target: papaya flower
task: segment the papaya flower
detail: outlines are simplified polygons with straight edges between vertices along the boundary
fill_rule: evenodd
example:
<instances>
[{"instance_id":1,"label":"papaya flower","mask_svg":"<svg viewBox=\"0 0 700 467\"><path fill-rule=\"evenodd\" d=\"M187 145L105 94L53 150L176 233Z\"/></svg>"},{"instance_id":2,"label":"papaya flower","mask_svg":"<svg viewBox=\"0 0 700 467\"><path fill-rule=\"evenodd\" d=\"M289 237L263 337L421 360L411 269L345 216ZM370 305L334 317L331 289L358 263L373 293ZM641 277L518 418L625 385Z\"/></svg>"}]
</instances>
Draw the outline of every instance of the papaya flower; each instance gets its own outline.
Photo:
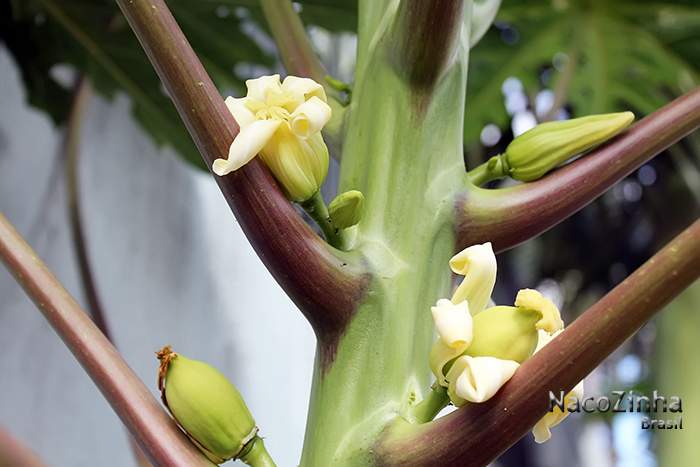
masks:
<instances>
[{"instance_id":1,"label":"papaya flower","mask_svg":"<svg viewBox=\"0 0 700 467\"><path fill-rule=\"evenodd\" d=\"M534 289L524 289L519 291L513 306L492 306L487 308L495 283L497 266L495 256L490 243L472 246L454 256L450 262L450 266L454 272L465 276L450 300L440 299L431 310L438 337L430 353L430 365L439 385L445 387L452 403L457 406L489 400L513 375L522 363L558 334L565 327L555 304ZM548 439L549 429L563 420L568 413L552 413L544 417L536 427L536 440ZM580 397L576 389L566 396Z\"/></svg>"},{"instance_id":2,"label":"papaya flower","mask_svg":"<svg viewBox=\"0 0 700 467\"><path fill-rule=\"evenodd\" d=\"M584 381L582 380L568 393L564 396L564 411L555 405L552 410L543 416L532 429L532 431L535 441L539 444L543 443L551 438L551 429L562 422L571 413L565 409L578 400L582 400L584 396ZM551 334L544 331L539 331L540 335L535 353L542 349L546 345L554 339L561 331Z\"/></svg>"},{"instance_id":3,"label":"papaya flower","mask_svg":"<svg viewBox=\"0 0 700 467\"><path fill-rule=\"evenodd\" d=\"M224 101L240 127L240 132L231 144L227 159L216 159L212 167L213 173L224 176L242 167L259 154L262 159L292 201L304 202L317 193L327 174L330 154L320 132L332 115L323 87L312 79L288 76L281 83L279 74L246 80L247 96L242 98L229 97Z\"/></svg>"}]
</instances>

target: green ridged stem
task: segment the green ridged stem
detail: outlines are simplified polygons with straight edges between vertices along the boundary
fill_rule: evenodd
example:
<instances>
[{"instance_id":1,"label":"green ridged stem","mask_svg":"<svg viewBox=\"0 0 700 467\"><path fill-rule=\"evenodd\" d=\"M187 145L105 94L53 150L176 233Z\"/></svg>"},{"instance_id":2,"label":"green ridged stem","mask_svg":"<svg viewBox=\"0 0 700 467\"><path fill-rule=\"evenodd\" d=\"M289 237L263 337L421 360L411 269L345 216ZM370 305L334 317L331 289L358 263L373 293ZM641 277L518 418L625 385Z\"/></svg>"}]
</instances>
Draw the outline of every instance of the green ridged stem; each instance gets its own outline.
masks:
<instances>
[{"instance_id":1,"label":"green ridged stem","mask_svg":"<svg viewBox=\"0 0 700 467\"><path fill-rule=\"evenodd\" d=\"M339 192L358 190L364 194L364 215L357 226L353 249L362 254L372 275L367 291L339 342L334 360L328 369L316 364L301 466L309 467L344 466L367 466L373 463L374 444L388 423L400 417L411 419L412 401L427 396L431 382L428 358L434 337L430 307L439 298L449 296L451 285L449 261L454 252L454 195L463 189L464 175L462 141L468 53L468 34L460 34L456 53L439 80L430 87L414 88L408 76L396 72L396 65L385 58L404 37L392 27L397 16L397 1L360 1L360 30L357 70L341 162ZM411 31L400 32L409 38Z\"/></svg>"},{"instance_id":2,"label":"green ridged stem","mask_svg":"<svg viewBox=\"0 0 700 467\"><path fill-rule=\"evenodd\" d=\"M450 401L447 388L436 384L433 384L426 396L422 401L415 405L409 414L408 420L415 423L423 423L431 421L437 416L440 411L449 405Z\"/></svg>"},{"instance_id":3,"label":"green ridged stem","mask_svg":"<svg viewBox=\"0 0 700 467\"><path fill-rule=\"evenodd\" d=\"M345 249L346 243L344 233L335 224L331 218L324 200L319 190L309 199L299 204L309 216L315 221L322 231L328 243L333 246L339 249Z\"/></svg>"},{"instance_id":4,"label":"green ridged stem","mask_svg":"<svg viewBox=\"0 0 700 467\"><path fill-rule=\"evenodd\" d=\"M240 456L240 460L252 467L276 467L276 465L265 447L263 439L259 437L255 437L249 444L250 448Z\"/></svg>"}]
</instances>

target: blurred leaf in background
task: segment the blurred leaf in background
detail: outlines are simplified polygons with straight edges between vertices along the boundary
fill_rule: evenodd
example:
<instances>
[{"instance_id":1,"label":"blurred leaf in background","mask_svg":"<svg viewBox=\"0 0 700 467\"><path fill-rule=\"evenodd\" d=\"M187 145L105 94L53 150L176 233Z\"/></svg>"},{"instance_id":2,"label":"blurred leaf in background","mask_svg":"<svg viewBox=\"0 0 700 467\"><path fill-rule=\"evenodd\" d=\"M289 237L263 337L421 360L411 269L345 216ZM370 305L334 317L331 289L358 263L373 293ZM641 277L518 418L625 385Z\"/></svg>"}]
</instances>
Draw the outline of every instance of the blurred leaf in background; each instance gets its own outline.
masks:
<instances>
[{"instance_id":1,"label":"blurred leaf in background","mask_svg":"<svg viewBox=\"0 0 700 467\"><path fill-rule=\"evenodd\" d=\"M20 68L31 105L47 112L58 125L66 120L74 85L70 78L70 67L88 76L101 94L109 98L123 90L131 96L134 116L157 143L170 146L187 161L202 168L202 161L157 76L127 23L113 0L11 0L0 5L0 35ZM274 46L266 33L257 1L169 0L168 5L215 83L224 94L239 93L244 87L244 80L255 74L262 74L276 68ZM333 31L354 30L356 22L355 2L344 0L310 1L302 7L304 19Z\"/></svg>"},{"instance_id":2,"label":"blurred leaf in background","mask_svg":"<svg viewBox=\"0 0 700 467\"><path fill-rule=\"evenodd\" d=\"M466 143L476 141L485 125L494 124L503 128L510 119L505 106L494 104L502 101L502 85L507 78L514 77L521 82L527 95L535 96L541 88L551 88L554 92L551 107L538 114L539 120L554 119L559 108L570 104L572 116L577 116L631 109L640 114L647 114L697 85L700 59L700 11L695 0L664 2L616 0L612 2L592 0L541 0L518 2L505 0L499 12L496 24L472 51L469 76L465 136Z\"/></svg>"}]
</instances>

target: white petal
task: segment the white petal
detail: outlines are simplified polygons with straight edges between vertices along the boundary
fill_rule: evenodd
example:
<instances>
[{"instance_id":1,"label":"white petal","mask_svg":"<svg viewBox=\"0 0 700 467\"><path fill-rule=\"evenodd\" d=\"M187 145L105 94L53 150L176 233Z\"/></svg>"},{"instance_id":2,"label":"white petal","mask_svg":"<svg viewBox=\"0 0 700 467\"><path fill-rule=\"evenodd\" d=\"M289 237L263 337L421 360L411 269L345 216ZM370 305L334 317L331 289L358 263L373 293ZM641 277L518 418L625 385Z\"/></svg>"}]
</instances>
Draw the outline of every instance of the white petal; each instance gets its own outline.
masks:
<instances>
[{"instance_id":1,"label":"white petal","mask_svg":"<svg viewBox=\"0 0 700 467\"><path fill-rule=\"evenodd\" d=\"M278 74L268 76L264 76L254 79L250 79L246 81L246 84L248 91L247 97L254 99L261 102L265 102L268 92L273 91L281 92L280 75Z\"/></svg>"},{"instance_id":2,"label":"white petal","mask_svg":"<svg viewBox=\"0 0 700 467\"><path fill-rule=\"evenodd\" d=\"M317 97L313 96L295 109L291 116L291 129L296 135L302 138L307 138L311 135L316 133L321 130L331 117L331 109L329 105Z\"/></svg>"},{"instance_id":3,"label":"white petal","mask_svg":"<svg viewBox=\"0 0 700 467\"><path fill-rule=\"evenodd\" d=\"M467 248L453 257L450 261L452 272L466 276L453 295L452 300L455 304L467 299L472 315L476 315L484 309L488 303L495 284L497 268L495 255L490 242L480 245L474 245Z\"/></svg>"},{"instance_id":4,"label":"white petal","mask_svg":"<svg viewBox=\"0 0 700 467\"><path fill-rule=\"evenodd\" d=\"M467 302L465 301L455 305L451 301L444 299L440 299L435 306L431 307L431 310L437 333L442 341L448 346L452 348L468 347L472 340L472 319Z\"/></svg>"},{"instance_id":5,"label":"white petal","mask_svg":"<svg viewBox=\"0 0 700 467\"><path fill-rule=\"evenodd\" d=\"M451 347L446 344L439 338L434 344L429 355L429 365L439 384L444 387L449 386L445 377L444 369L447 363L459 356L466 350L467 346L459 347Z\"/></svg>"},{"instance_id":6,"label":"white petal","mask_svg":"<svg viewBox=\"0 0 700 467\"><path fill-rule=\"evenodd\" d=\"M288 92L301 97L305 100L313 96L316 96L324 102L327 102L327 100L324 88L318 83L312 79L299 77L290 75L285 78L282 84L282 89L285 93Z\"/></svg>"},{"instance_id":7,"label":"white petal","mask_svg":"<svg viewBox=\"0 0 700 467\"><path fill-rule=\"evenodd\" d=\"M222 176L238 169L250 161L265 145L270 139L282 122L278 120L257 120L242 129L232 143L229 150L228 160L222 159L215 159L212 169L217 175Z\"/></svg>"},{"instance_id":8,"label":"white petal","mask_svg":"<svg viewBox=\"0 0 700 467\"><path fill-rule=\"evenodd\" d=\"M225 103L230 112L234 117L240 128L243 128L255 121L255 116L245 104L247 98L235 98L230 96L225 99Z\"/></svg>"},{"instance_id":9,"label":"white petal","mask_svg":"<svg viewBox=\"0 0 700 467\"><path fill-rule=\"evenodd\" d=\"M461 405L466 401L478 403L488 400L511 378L519 366L517 362L509 360L503 360L493 357L480 357L462 356L455 361L447 376L449 383L448 392L455 405Z\"/></svg>"}]
</instances>

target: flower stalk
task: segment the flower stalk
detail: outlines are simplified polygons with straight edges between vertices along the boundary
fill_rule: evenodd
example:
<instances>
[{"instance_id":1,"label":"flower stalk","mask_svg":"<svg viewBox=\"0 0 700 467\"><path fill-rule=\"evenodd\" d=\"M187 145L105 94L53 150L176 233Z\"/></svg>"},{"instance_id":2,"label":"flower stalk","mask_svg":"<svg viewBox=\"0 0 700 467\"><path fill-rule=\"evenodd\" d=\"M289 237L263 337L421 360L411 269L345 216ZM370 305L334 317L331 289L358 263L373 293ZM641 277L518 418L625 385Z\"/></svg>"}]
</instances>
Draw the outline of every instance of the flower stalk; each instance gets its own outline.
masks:
<instances>
[{"instance_id":1,"label":"flower stalk","mask_svg":"<svg viewBox=\"0 0 700 467\"><path fill-rule=\"evenodd\" d=\"M302 207L309 216L315 221L322 231L328 243L336 248L343 250L346 249L346 237L341 229L337 227L329 214L328 209L322 196L319 190L308 200L301 203Z\"/></svg>"}]
</instances>

